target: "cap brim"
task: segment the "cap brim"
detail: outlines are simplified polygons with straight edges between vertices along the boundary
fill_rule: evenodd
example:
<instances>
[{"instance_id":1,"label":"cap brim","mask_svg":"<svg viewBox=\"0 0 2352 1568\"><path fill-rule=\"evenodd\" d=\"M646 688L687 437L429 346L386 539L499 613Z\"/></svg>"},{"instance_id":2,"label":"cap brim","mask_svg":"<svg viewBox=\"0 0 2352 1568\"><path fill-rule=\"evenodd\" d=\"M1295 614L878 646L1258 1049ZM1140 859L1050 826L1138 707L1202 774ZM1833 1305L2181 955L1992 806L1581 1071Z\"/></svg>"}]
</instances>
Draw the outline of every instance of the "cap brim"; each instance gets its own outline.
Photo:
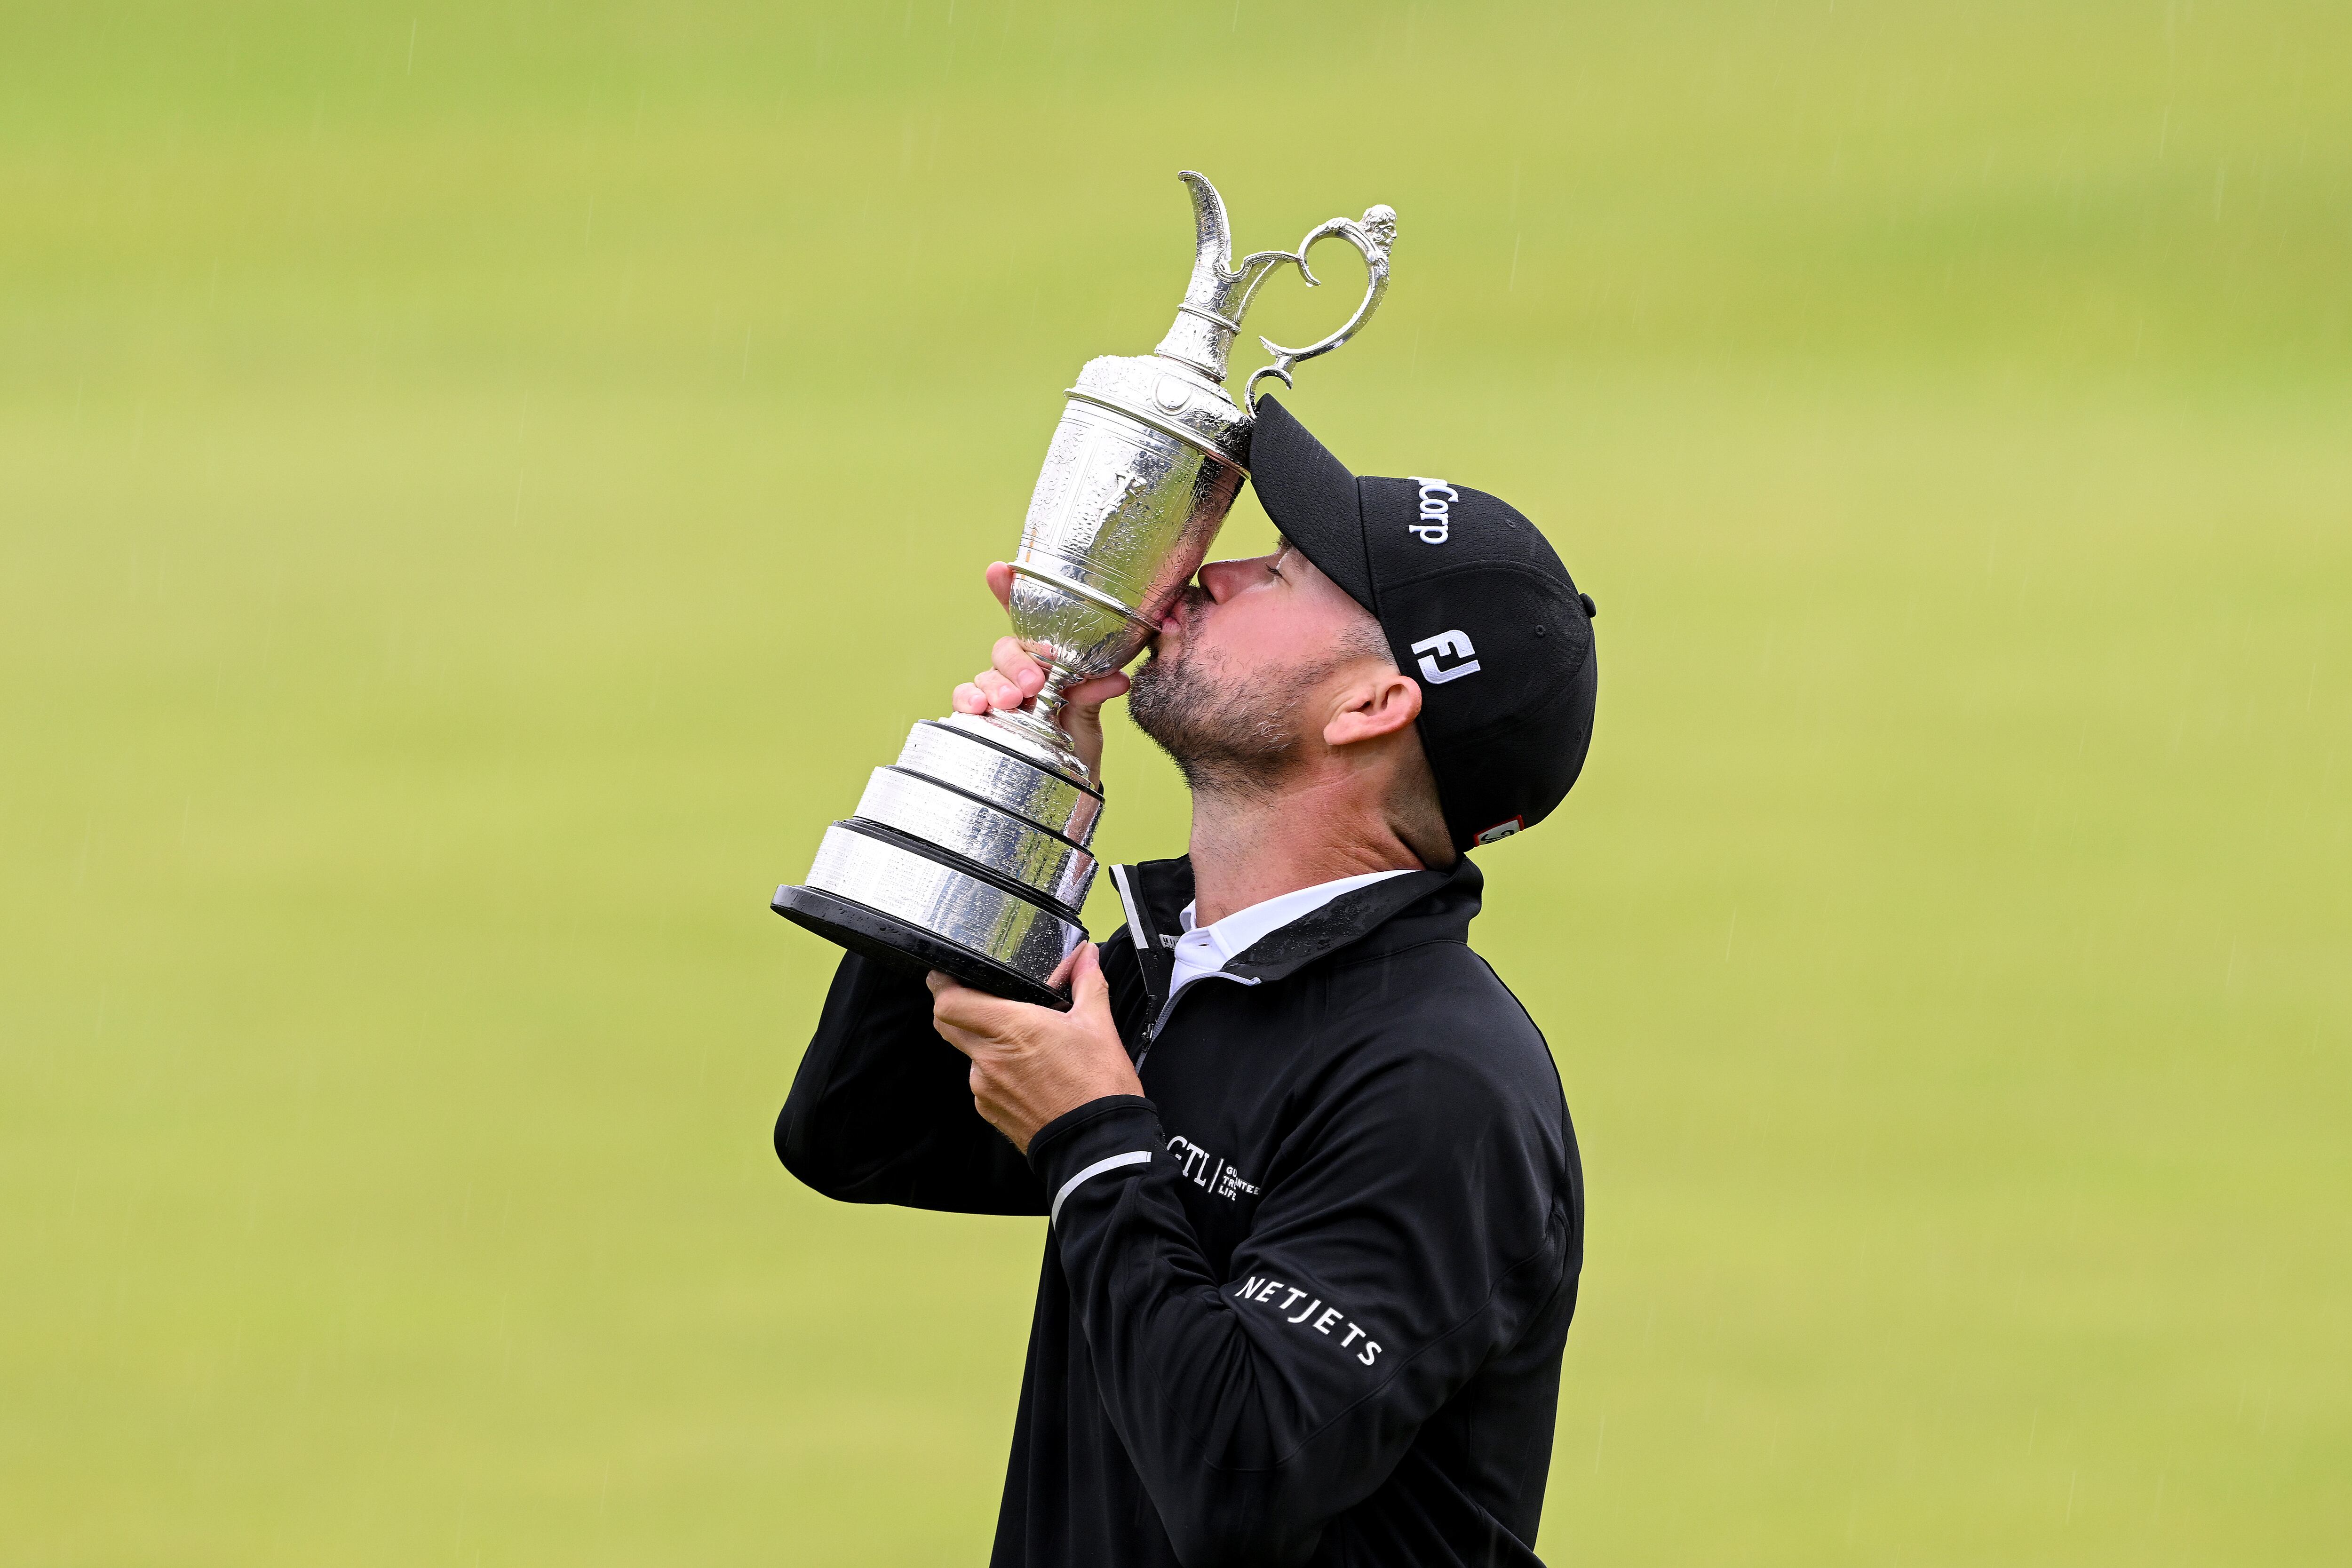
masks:
<instances>
[{"instance_id":1,"label":"cap brim","mask_svg":"<svg viewBox=\"0 0 2352 1568\"><path fill-rule=\"evenodd\" d=\"M1252 440L1249 472L1262 507L1287 541L1370 613L1378 614L1356 477L1272 396L1259 398Z\"/></svg>"}]
</instances>

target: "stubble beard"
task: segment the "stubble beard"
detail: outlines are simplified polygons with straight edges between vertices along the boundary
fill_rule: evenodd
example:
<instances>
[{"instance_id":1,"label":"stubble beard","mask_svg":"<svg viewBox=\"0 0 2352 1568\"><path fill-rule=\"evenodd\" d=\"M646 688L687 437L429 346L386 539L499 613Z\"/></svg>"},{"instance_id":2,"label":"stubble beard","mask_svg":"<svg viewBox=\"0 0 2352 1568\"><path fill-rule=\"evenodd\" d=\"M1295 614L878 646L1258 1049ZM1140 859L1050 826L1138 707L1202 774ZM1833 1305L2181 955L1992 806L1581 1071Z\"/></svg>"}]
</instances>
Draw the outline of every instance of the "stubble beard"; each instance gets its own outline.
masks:
<instances>
[{"instance_id":1,"label":"stubble beard","mask_svg":"<svg viewBox=\"0 0 2352 1568\"><path fill-rule=\"evenodd\" d=\"M1181 652L1171 658L1157 650L1134 676L1129 696L1129 716L1173 762L1193 792L1262 796L1275 793L1296 764L1304 744L1297 718L1302 694L1315 684L1289 671L1264 671L1254 679L1233 669L1194 647L1189 633L1197 621L1197 604L1188 599L1182 610L1185 636Z\"/></svg>"}]
</instances>

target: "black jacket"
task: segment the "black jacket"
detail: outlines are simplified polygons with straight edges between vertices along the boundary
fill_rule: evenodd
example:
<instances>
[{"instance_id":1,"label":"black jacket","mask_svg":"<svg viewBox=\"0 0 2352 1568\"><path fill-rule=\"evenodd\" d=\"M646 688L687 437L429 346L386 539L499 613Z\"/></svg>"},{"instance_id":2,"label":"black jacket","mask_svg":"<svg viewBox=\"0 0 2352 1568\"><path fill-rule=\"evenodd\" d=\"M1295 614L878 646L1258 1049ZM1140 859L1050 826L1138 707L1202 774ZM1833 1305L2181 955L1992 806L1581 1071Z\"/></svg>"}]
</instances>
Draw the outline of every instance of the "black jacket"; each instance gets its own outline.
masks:
<instances>
[{"instance_id":1,"label":"black jacket","mask_svg":"<svg viewBox=\"0 0 2352 1568\"><path fill-rule=\"evenodd\" d=\"M1047 1215L1054 1207L995 1547L996 1568L1142 1568L1146 1565L1531 1564L1583 1241L1581 1170L1556 1068L1534 1023L1465 940L1483 881L1468 860L1358 889L1261 942L1186 992L1156 1040L1149 1037L1170 983L1178 912L1192 895L1188 861L1113 868L1130 919L1101 949L1115 1016L1150 1098L1111 1097L1082 1106L1040 1130L1025 1160L973 1110L964 1058L932 1032L928 991L912 973L845 957L775 1131L779 1156L800 1180L836 1199L980 1213Z\"/></svg>"}]
</instances>

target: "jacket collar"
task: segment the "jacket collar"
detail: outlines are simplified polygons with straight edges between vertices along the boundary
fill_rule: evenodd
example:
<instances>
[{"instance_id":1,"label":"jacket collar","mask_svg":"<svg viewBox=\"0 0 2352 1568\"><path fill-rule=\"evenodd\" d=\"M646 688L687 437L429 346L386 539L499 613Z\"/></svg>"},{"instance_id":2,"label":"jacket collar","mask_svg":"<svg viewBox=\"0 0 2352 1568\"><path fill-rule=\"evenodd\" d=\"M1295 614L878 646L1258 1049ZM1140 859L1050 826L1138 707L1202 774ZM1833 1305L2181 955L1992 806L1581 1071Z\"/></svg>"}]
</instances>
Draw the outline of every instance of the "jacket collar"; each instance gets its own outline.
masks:
<instances>
[{"instance_id":1,"label":"jacket collar","mask_svg":"<svg viewBox=\"0 0 2352 1568\"><path fill-rule=\"evenodd\" d=\"M1463 940L1479 908L1484 877L1465 855L1447 869L1413 871L1352 890L1268 934L1224 965L1223 973L1255 982L1277 980L1331 952L1370 940L1380 945L1433 939ZM1155 1016L1168 995L1173 970L1172 948L1181 929L1181 911L1195 896L1190 857L1110 867Z\"/></svg>"}]
</instances>

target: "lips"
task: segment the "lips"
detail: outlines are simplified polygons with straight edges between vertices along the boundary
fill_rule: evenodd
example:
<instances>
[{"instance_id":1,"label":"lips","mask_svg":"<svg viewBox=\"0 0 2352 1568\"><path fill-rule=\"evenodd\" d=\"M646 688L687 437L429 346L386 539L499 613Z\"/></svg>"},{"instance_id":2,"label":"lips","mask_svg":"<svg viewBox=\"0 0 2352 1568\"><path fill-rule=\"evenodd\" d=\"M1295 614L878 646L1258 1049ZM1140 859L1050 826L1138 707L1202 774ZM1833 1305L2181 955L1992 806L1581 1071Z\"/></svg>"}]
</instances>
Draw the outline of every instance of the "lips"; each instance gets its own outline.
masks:
<instances>
[{"instance_id":1,"label":"lips","mask_svg":"<svg viewBox=\"0 0 2352 1568\"><path fill-rule=\"evenodd\" d=\"M1188 588L1172 601L1160 617L1157 631L1150 642L1155 654L1160 643L1171 634L1181 637L1187 632L1193 618L1200 613L1207 595L1195 584Z\"/></svg>"}]
</instances>

